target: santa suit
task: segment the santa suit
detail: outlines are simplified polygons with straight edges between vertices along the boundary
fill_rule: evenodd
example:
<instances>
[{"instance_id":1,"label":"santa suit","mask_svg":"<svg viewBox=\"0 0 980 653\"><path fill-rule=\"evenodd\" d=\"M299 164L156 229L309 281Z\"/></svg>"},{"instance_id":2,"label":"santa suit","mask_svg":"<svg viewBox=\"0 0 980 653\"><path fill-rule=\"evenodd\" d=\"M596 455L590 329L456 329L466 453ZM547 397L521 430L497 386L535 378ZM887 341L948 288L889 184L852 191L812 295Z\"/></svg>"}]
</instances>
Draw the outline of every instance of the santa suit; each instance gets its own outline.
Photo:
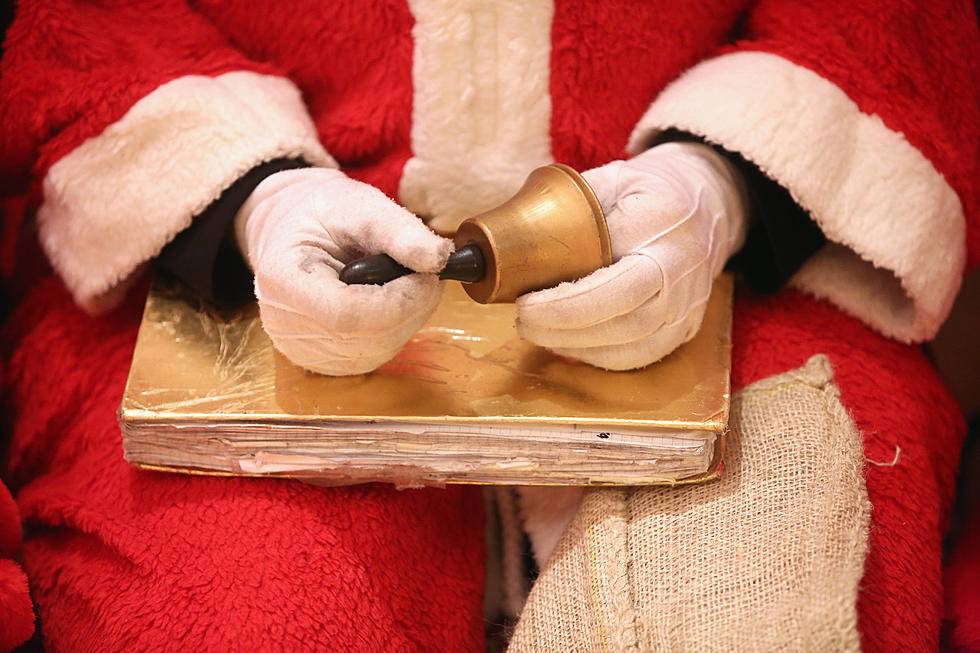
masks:
<instances>
[{"instance_id":1,"label":"santa suit","mask_svg":"<svg viewBox=\"0 0 980 653\"><path fill-rule=\"evenodd\" d=\"M678 129L739 154L781 185L811 216L830 242L790 280L791 289L767 299L741 293L736 303L733 389L800 366L815 353L828 355L843 402L862 436L867 460L890 461L899 445L905 465L868 466L862 480L873 508L861 592L853 597L862 644L869 650L923 650L935 644L941 611L940 544L963 427L954 403L914 344L932 337L949 311L964 270L980 256L976 186L980 130L977 61L980 47L973 7L964 2L914 7L900 3L760 2L645 3L387 2L346 5L309 2L134 2L93 5L65 0L24 4L8 33L0 89L4 176L21 190L29 185L41 244L58 276L30 286L10 322L7 386L15 408L9 474L24 521L45 527L27 534L23 553L47 641L53 649L75 649L106 641L110 648L165 647L179 641L196 648L331 647L347 650L474 650L480 647L482 567L480 496L473 488L400 492L375 486L324 491L289 482L176 477L133 471L122 461L115 417L139 316L138 292L110 313L139 271L240 177L265 162L286 158L341 167L348 175L376 186L442 231L510 196L533 167L556 160L582 170L643 150L665 129Z\"/></svg>"}]
</instances>

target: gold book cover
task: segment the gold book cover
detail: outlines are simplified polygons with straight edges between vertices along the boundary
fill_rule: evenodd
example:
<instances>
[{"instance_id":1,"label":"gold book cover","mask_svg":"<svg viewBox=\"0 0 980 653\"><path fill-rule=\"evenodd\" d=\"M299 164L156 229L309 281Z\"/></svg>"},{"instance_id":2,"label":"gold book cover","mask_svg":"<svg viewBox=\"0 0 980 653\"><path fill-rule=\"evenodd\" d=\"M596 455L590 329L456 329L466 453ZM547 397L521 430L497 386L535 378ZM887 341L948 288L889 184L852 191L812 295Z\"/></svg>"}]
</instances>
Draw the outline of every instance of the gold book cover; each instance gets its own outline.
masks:
<instances>
[{"instance_id":1,"label":"gold book cover","mask_svg":"<svg viewBox=\"0 0 980 653\"><path fill-rule=\"evenodd\" d=\"M379 481L409 486L455 483L508 484L649 484L695 482L716 477L720 469L730 400L732 279L725 275L717 281L699 334L659 363L631 372L609 372L558 356L518 338L513 304L477 304L453 281L433 317L393 360L372 373L350 377L320 377L292 364L275 350L261 327L255 304L234 312L217 312L178 287L157 282L149 294L119 415L125 455L129 463L146 468L191 473L297 477L329 485Z\"/></svg>"}]
</instances>

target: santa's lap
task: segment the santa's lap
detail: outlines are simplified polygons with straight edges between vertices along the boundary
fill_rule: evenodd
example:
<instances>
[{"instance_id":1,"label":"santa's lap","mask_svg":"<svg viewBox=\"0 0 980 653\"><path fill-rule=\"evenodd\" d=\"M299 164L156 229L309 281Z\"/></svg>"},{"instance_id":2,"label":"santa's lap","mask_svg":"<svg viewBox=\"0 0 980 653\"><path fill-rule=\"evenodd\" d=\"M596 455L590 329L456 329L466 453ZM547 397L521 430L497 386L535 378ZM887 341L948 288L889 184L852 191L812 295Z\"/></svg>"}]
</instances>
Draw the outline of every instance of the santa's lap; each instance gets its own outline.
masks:
<instances>
[{"instance_id":1,"label":"santa's lap","mask_svg":"<svg viewBox=\"0 0 980 653\"><path fill-rule=\"evenodd\" d=\"M35 287L14 314L7 329L13 353L5 378L14 428L7 473L26 524L24 558L45 640L51 650L142 650L180 646L195 650L298 648L341 650L478 650L482 648L483 520L480 490L469 487L400 491L381 485L321 489L293 481L192 477L134 470L123 461L116 418L141 310L138 295L111 315L93 318L76 309L59 282L51 278ZM827 354L844 404L864 438L867 460L898 464L866 466L865 479L872 506L869 550L857 605L865 650L924 650L935 646L941 613L940 542L951 497L963 419L919 349L887 340L826 304L789 291L767 300L741 293L736 300L732 390L801 366L814 354Z\"/></svg>"}]
</instances>

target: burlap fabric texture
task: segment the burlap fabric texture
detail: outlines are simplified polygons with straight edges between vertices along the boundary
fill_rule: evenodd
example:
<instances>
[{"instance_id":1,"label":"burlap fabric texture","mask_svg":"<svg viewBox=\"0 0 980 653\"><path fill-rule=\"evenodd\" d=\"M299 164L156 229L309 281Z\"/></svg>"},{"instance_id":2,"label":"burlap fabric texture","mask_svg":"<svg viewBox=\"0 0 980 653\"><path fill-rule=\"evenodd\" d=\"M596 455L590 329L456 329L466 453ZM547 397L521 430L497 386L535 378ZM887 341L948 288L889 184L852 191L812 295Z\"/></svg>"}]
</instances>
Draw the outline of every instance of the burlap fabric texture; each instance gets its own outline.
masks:
<instances>
[{"instance_id":1,"label":"burlap fabric texture","mask_svg":"<svg viewBox=\"0 0 980 653\"><path fill-rule=\"evenodd\" d=\"M723 478L703 485L590 490L530 592L508 649L512 653L596 651L859 651L856 602L867 546L870 507L864 483L862 439L841 403L828 359L816 355L802 368L757 382L733 396L728 451Z\"/></svg>"}]
</instances>

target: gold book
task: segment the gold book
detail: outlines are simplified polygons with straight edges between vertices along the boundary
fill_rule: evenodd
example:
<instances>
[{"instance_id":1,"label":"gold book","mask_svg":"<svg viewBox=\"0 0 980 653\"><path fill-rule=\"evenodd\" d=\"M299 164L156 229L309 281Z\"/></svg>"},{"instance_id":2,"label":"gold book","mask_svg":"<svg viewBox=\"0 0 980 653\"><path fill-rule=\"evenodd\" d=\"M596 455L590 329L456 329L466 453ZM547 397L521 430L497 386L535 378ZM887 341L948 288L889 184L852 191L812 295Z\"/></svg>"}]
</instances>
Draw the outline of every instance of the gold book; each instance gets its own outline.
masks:
<instances>
[{"instance_id":1,"label":"gold book","mask_svg":"<svg viewBox=\"0 0 980 653\"><path fill-rule=\"evenodd\" d=\"M234 312L217 312L181 289L158 281L149 294L119 415L126 459L143 468L202 474L295 477L330 485L377 481L409 486L455 483L506 484L661 484L703 481L720 472L730 400L732 279L725 275L717 281L698 335L660 362L636 371L610 372L555 355L521 340L516 333L514 305L473 303L453 281L434 316L394 359L369 375L328 377L305 372L276 351L261 327L255 304Z\"/></svg>"}]
</instances>

